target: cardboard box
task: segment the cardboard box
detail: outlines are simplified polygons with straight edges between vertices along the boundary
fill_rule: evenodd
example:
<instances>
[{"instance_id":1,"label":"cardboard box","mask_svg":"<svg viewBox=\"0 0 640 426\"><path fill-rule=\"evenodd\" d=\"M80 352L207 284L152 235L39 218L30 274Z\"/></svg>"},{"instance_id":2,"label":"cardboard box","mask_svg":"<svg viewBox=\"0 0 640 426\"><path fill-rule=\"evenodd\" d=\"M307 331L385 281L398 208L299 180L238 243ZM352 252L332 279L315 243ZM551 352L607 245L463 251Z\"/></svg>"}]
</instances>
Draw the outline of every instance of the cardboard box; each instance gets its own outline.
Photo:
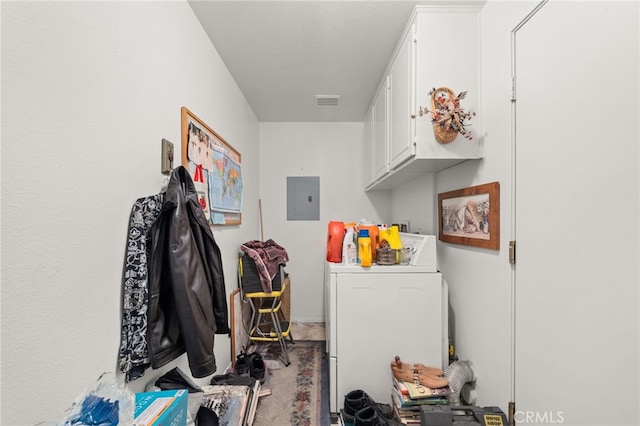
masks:
<instances>
[{"instance_id":1,"label":"cardboard box","mask_svg":"<svg viewBox=\"0 0 640 426\"><path fill-rule=\"evenodd\" d=\"M188 398L188 393L185 388L180 390L176 390L152 392L136 393L135 397L134 426L186 426L187 422Z\"/></svg>"}]
</instances>

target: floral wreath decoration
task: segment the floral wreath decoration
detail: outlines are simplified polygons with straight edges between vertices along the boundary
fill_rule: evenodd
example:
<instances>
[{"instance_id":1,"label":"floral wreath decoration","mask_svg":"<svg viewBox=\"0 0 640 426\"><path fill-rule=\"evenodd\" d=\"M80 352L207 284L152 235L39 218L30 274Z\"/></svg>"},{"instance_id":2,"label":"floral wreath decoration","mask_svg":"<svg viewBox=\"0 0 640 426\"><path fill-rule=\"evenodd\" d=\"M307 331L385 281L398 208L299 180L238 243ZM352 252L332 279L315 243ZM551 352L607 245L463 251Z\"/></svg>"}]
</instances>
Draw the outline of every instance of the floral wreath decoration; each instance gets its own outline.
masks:
<instances>
[{"instance_id":1,"label":"floral wreath decoration","mask_svg":"<svg viewBox=\"0 0 640 426\"><path fill-rule=\"evenodd\" d=\"M452 90L446 87L434 88L428 93L431 99L431 109L420 106L417 114L412 114L411 118L415 119L417 116L421 116L431 113L435 139L441 143L447 143L451 142L457 137L458 133L469 140L473 139L471 132L467 129L468 123L475 115L475 112L467 111L460 107L460 100L466 97L467 91L460 92L456 97Z\"/></svg>"}]
</instances>

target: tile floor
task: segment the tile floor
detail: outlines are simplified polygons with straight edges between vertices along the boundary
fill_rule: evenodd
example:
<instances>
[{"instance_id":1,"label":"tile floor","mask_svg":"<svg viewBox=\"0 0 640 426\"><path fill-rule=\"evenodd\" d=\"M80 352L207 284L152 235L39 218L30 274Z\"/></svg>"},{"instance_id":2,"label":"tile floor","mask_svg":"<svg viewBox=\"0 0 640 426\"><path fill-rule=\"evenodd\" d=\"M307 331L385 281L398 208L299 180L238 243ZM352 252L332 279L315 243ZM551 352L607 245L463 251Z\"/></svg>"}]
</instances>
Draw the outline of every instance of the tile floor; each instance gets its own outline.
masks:
<instances>
[{"instance_id":1,"label":"tile floor","mask_svg":"<svg viewBox=\"0 0 640 426\"><path fill-rule=\"evenodd\" d=\"M306 340L311 341L321 341L325 340L325 327L324 322L294 322L292 323L291 334L295 342L297 340L304 341Z\"/></svg>"}]
</instances>

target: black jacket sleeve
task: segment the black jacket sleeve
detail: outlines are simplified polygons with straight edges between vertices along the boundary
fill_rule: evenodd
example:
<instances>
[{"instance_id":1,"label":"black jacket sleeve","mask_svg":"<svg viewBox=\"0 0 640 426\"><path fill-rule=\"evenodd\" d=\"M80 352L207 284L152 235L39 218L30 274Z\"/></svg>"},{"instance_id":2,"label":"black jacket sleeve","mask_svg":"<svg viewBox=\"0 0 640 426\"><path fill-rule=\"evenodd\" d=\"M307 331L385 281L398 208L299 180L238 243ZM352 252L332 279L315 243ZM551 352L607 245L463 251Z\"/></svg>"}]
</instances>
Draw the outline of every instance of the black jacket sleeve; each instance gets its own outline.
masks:
<instances>
[{"instance_id":1,"label":"black jacket sleeve","mask_svg":"<svg viewBox=\"0 0 640 426\"><path fill-rule=\"evenodd\" d=\"M192 376L203 377L214 373L217 369L214 354L214 334L229 334L226 292L220 250L198 202L194 185L186 169L181 166L172 173L168 187L163 210L152 231L153 247L150 272L150 298L148 320L148 332L149 350L152 367L157 368L171 361L186 351Z\"/></svg>"}]
</instances>

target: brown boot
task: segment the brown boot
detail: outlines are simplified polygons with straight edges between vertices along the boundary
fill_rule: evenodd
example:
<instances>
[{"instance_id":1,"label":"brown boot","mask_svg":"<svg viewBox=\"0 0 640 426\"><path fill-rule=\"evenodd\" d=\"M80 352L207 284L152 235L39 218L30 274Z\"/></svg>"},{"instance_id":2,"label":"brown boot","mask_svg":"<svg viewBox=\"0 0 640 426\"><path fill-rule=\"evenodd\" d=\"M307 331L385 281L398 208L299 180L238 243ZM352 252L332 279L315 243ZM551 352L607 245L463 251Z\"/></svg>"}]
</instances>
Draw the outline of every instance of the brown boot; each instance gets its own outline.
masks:
<instances>
[{"instance_id":1,"label":"brown boot","mask_svg":"<svg viewBox=\"0 0 640 426\"><path fill-rule=\"evenodd\" d=\"M416 381L421 385L430 388L435 389L445 387L448 385L448 381L445 377L433 376L426 374L419 374L421 373L414 374L411 370L403 369L399 369L392 366L392 373L397 380L406 382L415 383Z\"/></svg>"},{"instance_id":2,"label":"brown boot","mask_svg":"<svg viewBox=\"0 0 640 426\"><path fill-rule=\"evenodd\" d=\"M396 356L394 361L391 362L391 367L400 370L406 370L414 372L420 374L424 374L438 377L444 374L442 370L438 368L432 367L427 366L423 364L412 364L404 363L401 361L399 356Z\"/></svg>"}]
</instances>

